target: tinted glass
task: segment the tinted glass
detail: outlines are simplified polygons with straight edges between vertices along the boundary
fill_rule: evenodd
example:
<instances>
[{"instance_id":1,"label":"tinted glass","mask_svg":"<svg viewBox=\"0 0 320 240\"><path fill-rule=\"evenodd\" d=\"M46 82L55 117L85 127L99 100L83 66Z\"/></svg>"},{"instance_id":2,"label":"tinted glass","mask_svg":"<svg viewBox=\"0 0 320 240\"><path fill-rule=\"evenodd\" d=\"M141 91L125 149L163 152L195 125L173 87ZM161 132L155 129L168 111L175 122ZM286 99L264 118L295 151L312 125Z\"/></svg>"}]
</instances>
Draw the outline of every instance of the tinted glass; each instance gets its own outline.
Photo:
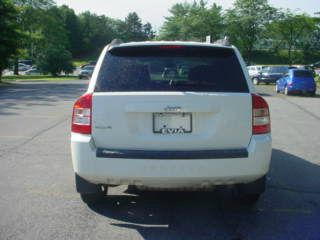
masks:
<instances>
[{"instance_id":1,"label":"tinted glass","mask_svg":"<svg viewBox=\"0 0 320 240\"><path fill-rule=\"evenodd\" d=\"M312 78L313 76L312 72L307 70L297 70L293 72L295 78L296 77L305 77Z\"/></svg>"},{"instance_id":2,"label":"tinted glass","mask_svg":"<svg viewBox=\"0 0 320 240\"><path fill-rule=\"evenodd\" d=\"M94 67L92 66L88 66L84 67L84 70L94 70Z\"/></svg>"},{"instance_id":3,"label":"tinted glass","mask_svg":"<svg viewBox=\"0 0 320 240\"><path fill-rule=\"evenodd\" d=\"M96 91L191 91L214 92L248 92L247 84L240 65L233 49L205 47L159 46L149 46L147 47L118 47L113 49L107 53L100 69L96 86Z\"/></svg>"},{"instance_id":4,"label":"tinted glass","mask_svg":"<svg viewBox=\"0 0 320 240\"><path fill-rule=\"evenodd\" d=\"M267 73L279 73L284 74L288 73L289 69L288 67L284 66L283 67L281 66L277 67L267 67L262 69L262 72Z\"/></svg>"}]
</instances>

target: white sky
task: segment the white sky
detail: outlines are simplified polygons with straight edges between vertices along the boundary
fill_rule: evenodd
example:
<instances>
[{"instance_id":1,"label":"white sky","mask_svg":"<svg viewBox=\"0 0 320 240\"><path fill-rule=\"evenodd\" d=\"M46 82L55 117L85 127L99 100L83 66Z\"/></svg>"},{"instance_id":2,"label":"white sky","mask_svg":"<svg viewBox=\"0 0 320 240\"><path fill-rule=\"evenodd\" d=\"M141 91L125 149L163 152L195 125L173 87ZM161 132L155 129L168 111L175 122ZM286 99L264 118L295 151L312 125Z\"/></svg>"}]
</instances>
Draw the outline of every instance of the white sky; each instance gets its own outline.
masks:
<instances>
[{"instance_id":1,"label":"white sky","mask_svg":"<svg viewBox=\"0 0 320 240\"><path fill-rule=\"evenodd\" d=\"M56 0L57 4L60 5L64 4L74 9L78 14L87 10L100 15L105 15L113 18L124 19L129 12L137 12L143 22L149 22L157 29L161 26L164 21L164 16L169 16L168 10L174 3L184 2L184 0L114 0ZM289 8L293 10L299 10L311 14L320 11L320 0L269 0L270 4L276 7L285 8ZM214 2L226 9L231 7L233 0L208 0L209 5ZM188 2L193 2L193 0L185 0Z\"/></svg>"}]
</instances>

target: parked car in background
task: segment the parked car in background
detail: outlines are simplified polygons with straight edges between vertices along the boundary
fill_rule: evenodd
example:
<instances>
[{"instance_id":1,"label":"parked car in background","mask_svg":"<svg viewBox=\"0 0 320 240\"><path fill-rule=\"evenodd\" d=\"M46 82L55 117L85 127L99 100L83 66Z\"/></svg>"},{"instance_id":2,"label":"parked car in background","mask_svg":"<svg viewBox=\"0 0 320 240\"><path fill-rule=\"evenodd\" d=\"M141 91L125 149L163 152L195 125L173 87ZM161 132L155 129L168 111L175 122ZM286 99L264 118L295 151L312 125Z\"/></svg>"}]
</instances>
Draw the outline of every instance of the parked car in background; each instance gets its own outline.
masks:
<instances>
[{"instance_id":1,"label":"parked car in background","mask_svg":"<svg viewBox=\"0 0 320 240\"><path fill-rule=\"evenodd\" d=\"M78 74L79 79L89 79L91 76L94 70L94 67L96 67L92 65L88 65L86 66L82 69L80 71L79 76Z\"/></svg>"},{"instance_id":2,"label":"parked car in background","mask_svg":"<svg viewBox=\"0 0 320 240\"><path fill-rule=\"evenodd\" d=\"M36 68L34 67L21 73L23 75L41 75L41 72Z\"/></svg>"},{"instance_id":3,"label":"parked car in background","mask_svg":"<svg viewBox=\"0 0 320 240\"><path fill-rule=\"evenodd\" d=\"M21 59L23 60L18 60L18 63L21 63L25 65L32 66L32 60L28 59Z\"/></svg>"},{"instance_id":4,"label":"parked car in background","mask_svg":"<svg viewBox=\"0 0 320 240\"><path fill-rule=\"evenodd\" d=\"M86 67L87 66L95 66L97 62L95 61L90 61L85 64L79 67L82 69Z\"/></svg>"},{"instance_id":5,"label":"parked car in background","mask_svg":"<svg viewBox=\"0 0 320 240\"><path fill-rule=\"evenodd\" d=\"M18 71L20 72L24 72L32 68L31 67L30 65L27 65L23 63L18 63Z\"/></svg>"},{"instance_id":6,"label":"parked car in background","mask_svg":"<svg viewBox=\"0 0 320 240\"><path fill-rule=\"evenodd\" d=\"M260 66L256 65L258 66L249 66L247 67L249 75L251 78L254 76L259 74L262 70L262 69L266 67L267 66Z\"/></svg>"},{"instance_id":7,"label":"parked car in background","mask_svg":"<svg viewBox=\"0 0 320 240\"><path fill-rule=\"evenodd\" d=\"M267 84L274 83L272 84L276 83L277 80L281 78L287 74L289 70L289 66L267 66L269 67L264 67L259 74L254 75L252 78L253 83L256 85L263 83Z\"/></svg>"},{"instance_id":8,"label":"parked car in background","mask_svg":"<svg viewBox=\"0 0 320 240\"><path fill-rule=\"evenodd\" d=\"M309 70L297 69L290 69L288 75L280 79L276 82L276 89L275 89L277 93L282 92L287 95L295 93L306 94L310 94L308 95L314 96L316 92L316 84L313 76L313 72Z\"/></svg>"}]
</instances>

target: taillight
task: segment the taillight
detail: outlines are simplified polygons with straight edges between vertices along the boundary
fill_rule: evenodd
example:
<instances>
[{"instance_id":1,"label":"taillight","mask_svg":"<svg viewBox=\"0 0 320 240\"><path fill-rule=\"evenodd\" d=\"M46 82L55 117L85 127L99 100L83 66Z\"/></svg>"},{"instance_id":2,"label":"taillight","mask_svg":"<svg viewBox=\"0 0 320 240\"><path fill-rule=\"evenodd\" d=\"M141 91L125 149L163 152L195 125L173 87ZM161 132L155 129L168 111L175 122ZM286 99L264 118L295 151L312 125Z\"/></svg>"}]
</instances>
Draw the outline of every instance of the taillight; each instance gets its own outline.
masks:
<instances>
[{"instance_id":1,"label":"taillight","mask_svg":"<svg viewBox=\"0 0 320 240\"><path fill-rule=\"evenodd\" d=\"M252 122L252 133L255 134L261 134L270 133L271 129L270 125L270 121L269 108L267 102L260 96L256 94L252 94L252 115L253 113Z\"/></svg>"},{"instance_id":2,"label":"taillight","mask_svg":"<svg viewBox=\"0 0 320 240\"><path fill-rule=\"evenodd\" d=\"M92 93L88 93L83 95L79 98L76 101L73 108L72 123L72 132L76 133L87 134L91 134L91 124L92 104Z\"/></svg>"}]
</instances>

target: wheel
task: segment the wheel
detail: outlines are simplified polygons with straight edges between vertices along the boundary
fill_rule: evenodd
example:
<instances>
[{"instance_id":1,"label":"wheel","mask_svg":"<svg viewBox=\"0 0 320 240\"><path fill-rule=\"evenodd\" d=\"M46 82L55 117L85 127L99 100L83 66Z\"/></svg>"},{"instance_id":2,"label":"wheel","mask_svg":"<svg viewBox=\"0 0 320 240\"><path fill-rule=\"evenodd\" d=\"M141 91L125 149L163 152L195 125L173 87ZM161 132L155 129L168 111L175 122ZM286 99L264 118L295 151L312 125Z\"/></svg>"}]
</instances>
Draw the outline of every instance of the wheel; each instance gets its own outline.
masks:
<instances>
[{"instance_id":1,"label":"wheel","mask_svg":"<svg viewBox=\"0 0 320 240\"><path fill-rule=\"evenodd\" d=\"M107 194L108 189L108 185L95 184L88 181L80 176L76 174L75 175L75 179L76 191L80 194L82 201L89 205L100 203L104 201Z\"/></svg>"},{"instance_id":2,"label":"wheel","mask_svg":"<svg viewBox=\"0 0 320 240\"><path fill-rule=\"evenodd\" d=\"M90 193L80 193L81 198L83 202L89 205L92 205L104 202L106 198L107 192L107 187L103 190L100 191L102 192Z\"/></svg>"},{"instance_id":3,"label":"wheel","mask_svg":"<svg viewBox=\"0 0 320 240\"><path fill-rule=\"evenodd\" d=\"M257 203L260 198L261 194L240 194L236 196L237 201L243 204L248 205L255 205Z\"/></svg>"},{"instance_id":4,"label":"wheel","mask_svg":"<svg viewBox=\"0 0 320 240\"><path fill-rule=\"evenodd\" d=\"M271 83L267 82L266 81L266 85L269 85Z\"/></svg>"},{"instance_id":5,"label":"wheel","mask_svg":"<svg viewBox=\"0 0 320 240\"><path fill-rule=\"evenodd\" d=\"M248 205L254 205L259 199L261 195L265 190L266 180L266 176L264 176L259 179L253 182L245 184L240 184L236 186L235 185L234 193L233 191L235 199L241 203Z\"/></svg>"},{"instance_id":6,"label":"wheel","mask_svg":"<svg viewBox=\"0 0 320 240\"><path fill-rule=\"evenodd\" d=\"M253 81L254 85L259 85L259 79L258 78L254 78Z\"/></svg>"},{"instance_id":7,"label":"wheel","mask_svg":"<svg viewBox=\"0 0 320 240\"><path fill-rule=\"evenodd\" d=\"M280 92L277 85L276 84L275 89L276 93L280 93Z\"/></svg>"},{"instance_id":8,"label":"wheel","mask_svg":"<svg viewBox=\"0 0 320 240\"><path fill-rule=\"evenodd\" d=\"M314 97L316 95L316 91L313 91L309 93L309 96Z\"/></svg>"},{"instance_id":9,"label":"wheel","mask_svg":"<svg viewBox=\"0 0 320 240\"><path fill-rule=\"evenodd\" d=\"M284 93L285 95L289 95L288 87L286 86L285 85Z\"/></svg>"}]
</instances>

